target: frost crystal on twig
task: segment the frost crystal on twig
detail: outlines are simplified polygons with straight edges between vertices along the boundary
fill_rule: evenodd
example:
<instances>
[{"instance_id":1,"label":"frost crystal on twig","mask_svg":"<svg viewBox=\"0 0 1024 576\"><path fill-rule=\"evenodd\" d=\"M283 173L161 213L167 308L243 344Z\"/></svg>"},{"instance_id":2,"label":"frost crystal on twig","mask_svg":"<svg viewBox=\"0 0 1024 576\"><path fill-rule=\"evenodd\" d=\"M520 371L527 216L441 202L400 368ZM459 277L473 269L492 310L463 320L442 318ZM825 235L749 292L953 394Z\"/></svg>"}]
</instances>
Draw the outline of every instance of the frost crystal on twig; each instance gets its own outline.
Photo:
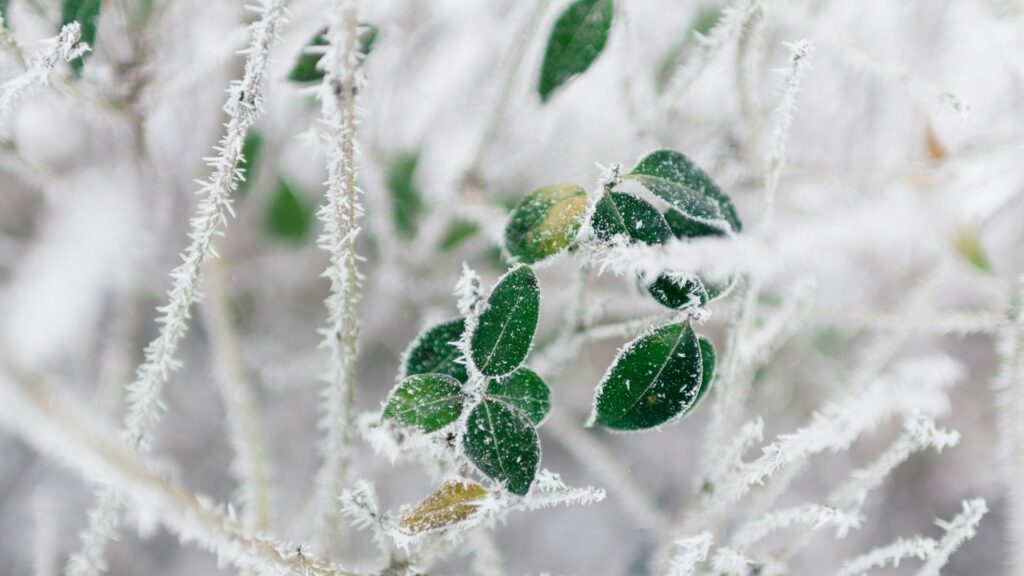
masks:
<instances>
[{"instance_id":1,"label":"frost crystal on twig","mask_svg":"<svg viewBox=\"0 0 1024 576\"><path fill-rule=\"evenodd\" d=\"M674 544L676 550L672 558L667 576L692 576L696 573L697 565L703 562L707 559L713 540L712 534L705 532L693 537L677 540Z\"/></svg>"},{"instance_id":2,"label":"frost crystal on twig","mask_svg":"<svg viewBox=\"0 0 1024 576\"><path fill-rule=\"evenodd\" d=\"M18 100L25 96L31 87L37 84L46 86L49 82L49 76L58 63L74 60L90 50L88 45L80 41L81 31L77 21L65 25L57 36L44 41L44 47L37 52L32 63L25 72L4 82L0 87L0 127L5 128Z\"/></svg>"},{"instance_id":3,"label":"frost crystal on twig","mask_svg":"<svg viewBox=\"0 0 1024 576\"><path fill-rule=\"evenodd\" d=\"M330 263L324 274L330 281L330 292L325 302L328 316L327 326L321 330L323 346L330 354L324 380L322 429L327 433L321 447L322 466L317 474L313 505L316 511L314 526L324 544L337 526L337 515L332 504L341 495L351 456L351 446L356 424L353 411L355 364L360 330L358 312L362 281L355 244L363 211L360 201L361 191L357 185L356 99L361 83L357 45L358 7L354 0L336 0L329 11L328 48L321 61L325 74L319 90L324 143L327 154L326 202L317 214L325 227L318 244L330 254Z\"/></svg>"}]
</instances>

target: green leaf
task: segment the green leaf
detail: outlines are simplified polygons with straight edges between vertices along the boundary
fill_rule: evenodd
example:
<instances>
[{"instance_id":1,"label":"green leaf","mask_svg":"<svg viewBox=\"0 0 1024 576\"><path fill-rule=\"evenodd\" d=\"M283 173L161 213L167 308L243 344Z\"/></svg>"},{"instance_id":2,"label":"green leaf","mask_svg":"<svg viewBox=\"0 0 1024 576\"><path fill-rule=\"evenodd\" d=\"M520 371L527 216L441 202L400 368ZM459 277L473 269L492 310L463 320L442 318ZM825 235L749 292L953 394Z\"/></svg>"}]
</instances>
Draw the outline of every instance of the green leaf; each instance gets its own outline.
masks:
<instances>
[{"instance_id":1,"label":"green leaf","mask_svg":"<svg viewBox=\"0 0 1024 576\"><path fill-rule=\"evenodd\" d=\"M713 380L717 362L716 352L713 344L709 339L704 336L698 336L702 360L702 375L700 388L696 398L690 408L695 407L706 395L711 387Z\"/></svg>"},{"instance_id":2,"label":"green leaf","mask_svg":"<svg viewBox=\"0 0 1024 576\"><path fill-rule=\"evenodd\" d=\"M10 0L0 0L0 17L2 17L4 21L4 28L10 29L8 18L8 12Z\"/></svg>"},{"instance_id":3,"label":"green leaf","mask_svg":"<svg viewBox=\"0 0 1024 576\"><path fill-rule=\"evenodd\" d=\"M461 354L455 344L461 337L465 329L465 318L458 318L448 322L434 326L423 332L411 344L404 356L402 372L406 377L417 374L434 373L446 374L463 383L468 380L467 370L464 364L457 362L460 358Z\"/></svg>"},{"instance_id":4,"label":"green leaf","mask_svg":"<svg viewBox=\"0 0 1024 576\"><path fill-rule=\"evenodd\" d=\"M587 206L587 194L583 188L574 184L555 184L538 189L527 195L515 208L505 230L505 245L510 254L525 263L530 264L541 261L557 254L569 247L582 225Z\"/></svg>"},{"instance_id":5,"label":"green leaf","mask_svg":"<svg viewBox=\"0 0 1024 576\"><path fill-rule=\"evenodd\" d=\"M613 20L614 10L613 0L575 0L559 16L549 37L539 79L538 90L542 102L546 102L554 92L575 76L584 72L592 65L606 45Z\"/></svg>"},{"instance_id":6,"label":"green leaf","mask_svg":"<svg viewBox=\"0 0 1024 576\"><path fill-rule=\"evenodd\" d=\"M323 70L318 69L318 64L323 55L323 51L316 49L328 46L327 33L327 28L323 28L306 45L292 69L288 77L291 81L299 83L310 83L322 81L325 74ZM358 35L360 63L370 54L375 44L378 34L378 29L374 26L366 24L360 24Z\"/></svg>"},{"instance_id":7,"label":"green leaf","mask_svg":"<svg viewBox=\"0 0 1024 576\"><path fill-rule=\"evenodd\" d=\"M540 299L539 285L536 276L530 267L522 265L512 269L499 280L489 297L472 335L470 345L472 360L479 371L486 376L496 377L508 374L520 366L529 352L538 320Z\"/></svg>"},{"instance_id":8,"label":"green leaf","mask_svg":"<svg viewBox=\"0 0 1024 576\"><path fill-rule=\"evenodd\" d=\"M385 404L382 419L390 420L404 426L418 428L427 433L437 431L458 419L462 412L464 399L460 383L450 376L442 374L418 374L406 378L393 389Z\"/></svg>"},{"instance_id":9,"label":"green leaf","mask_svg":"<svg viewBox=\"0 0 1024 576\"><path fill-rule=\"evenodd\" d=\"M640 336L622 350L598 387L590 423L596 423L611 429L629 431L657 427L683 415L694 403L700 392L703 372L700 344L688 321L666 325Z\"/></svg>"},{"instance_id":10,"label":"green leaf","mask_svg":"<svg viewBox=\"0 0 1024 576\"><path fill-rule=\"evenodd\" d=\"M421 192L415 180L415 175L420 157L419 152L401 152L394 157L387 168L386 175L386 185L391 195L392 203L392 214L395 227L399 234L407 239L412 238L416 235L420 217L424 207Z\"/></svg>"},{"instance_id":11,"label":"green leaf","mask_svg":"<svg viewBox=\"0 0 1024 576\"><path fill-rule=\"evenodd\" d=\"M605 194L597 203L591 221L595 234L600 240L609 241L616 236L625 236L634 242L642 242L649 245L661 244L671 237L671 230L661 213L648 202L632 194L620 192L611 192Z\"/></svg>"},{"instance_id":12,"label":"green leaf","mask_svg":"<svg viewBox=\"0 0 1024 576\"><path fill-rule=\"evenodd\" d=\"M62 0L61 7L61 27L72 22L77 21L80 25L81 41L87 43L92 50L73 60L69 64L75 75L79 76L84 65L84 59L95 50L95 46L97 27L97 21L99 17L102 5L102 0Z\"/></svg>"},{"instance_id":13,"label":"green leaf","mask_svg":"<svg viewBox=\"0 0 1024 576\"><path fill-rule=\"evenodd\" d=\"M694 275L682 275L663 273L652 283L647 286L648 291L656 301L665 306L674 309L684 309L699 305L707 304L709 296L701 279Z\"/></svg>"},{"instance_id":14,"label":"green leaf","mask_svg":"<svg viewBox=\"0 0 1024 576\"><path fill-rule=\"evenodd\" d=\"M504 402L522 411L535 426L539 426L545 419L550 409L550 390L538 374L527 368L523 367L506 377L490 381L485 392L488 398Z\"/></svg>"},{"instance_id":15,"label":"green leaf","mask_svg":"<svg viewBox=\"0 0 1024 576\"><path fill-rule=\"evenodd\" d=\"M727 294L733 287L736 279L732 278L721 281L712 281L697 275L696 280L701 285L699 289L695 288L693 280L688 280L681 288L676 282L672 282L671 275L663 274L657 281L648 287L651 293L660 303L671 308L678 308L688 300L689 294L696 293L701 297L701 305L715 300ZM718 228L691 218L674 209L669 209L664 215L674 236L684 240L697 237L722 236L726 233Z\"/></svg>"},{"instance_id":16,"label":"green leaf","mask_svg":"<svg viewBox=\"0 0 1024 576\"><path fill-rule=\"evenodd\" d=\"M271 236L293 242L299 242L305 238L311 227L315 210L310 206L305 205L283 178L279 178L278 187L266 209L264 218L265 228Z\"/></svg>"},{"instance_id":17,"label":"green leaf","mask_svg":"<svg viewBox=\"0 0 1024 576\"><path fill-rule=\"evenodd\" d=\"M469 414L462 443L466 455L483 474L497 481L504 483L509 492L520 495L527 495L540 463L540 442L536 431L527 416L517 409L503 402L484 398Z\"/></svg>"},{"instance_id":18,"label":"green leaf","mask_svg":"<svg viewBox=\"0 0 1024 576\"><path fill-rule=\"evenodd\" d=\"M239 181L236 193L238 197L244 197L248 193L252 186L254 181L258 175L260 156L263 146L263 136L258 132L251 130L244 140L241 159L238 166L245 169L245 178Z\"/></svg>"},{"instance_id":19,"label":"green leaf","mask_svg":"<svg viewBox=\"0 0 1024 576\"><path fill-rule=\"evenodd\" d=\"M479 225L470 220L460 218L451 223L439 242L439 249L443 252L450 252L477 234L480 230Z\"/></svg>"},{"instance_id":20,"label":"green leaf","mask_svg":"<svg viewBox=\"0 0 1024 576\"><path fill-rule=\"evenodd\" d=\"M635 180L652 192L689 217L709 223L725 220L735 233L741 231L742 225L732 201L705 172L683 154L669 150L657 150L642 158L629 174L623 178Z\"/></svg>"}]
</instances>

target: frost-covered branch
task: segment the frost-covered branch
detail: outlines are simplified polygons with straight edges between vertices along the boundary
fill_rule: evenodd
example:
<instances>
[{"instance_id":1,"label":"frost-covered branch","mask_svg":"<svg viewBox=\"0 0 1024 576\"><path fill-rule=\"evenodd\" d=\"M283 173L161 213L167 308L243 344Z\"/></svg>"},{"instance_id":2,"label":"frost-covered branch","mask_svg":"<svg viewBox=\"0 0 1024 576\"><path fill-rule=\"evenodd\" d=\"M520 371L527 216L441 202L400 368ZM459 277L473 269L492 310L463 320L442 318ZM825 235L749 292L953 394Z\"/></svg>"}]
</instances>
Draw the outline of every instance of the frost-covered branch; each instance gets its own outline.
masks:
<instances>
[{"instance_id":1,"label":"frost-covered branch","mask_svg":"<svg viewBox=\"0 0 1024 576\"><path fill-rule=\"evenodd\" d=\"M707 67L733 40L737 39L755 16L763 11L768 3L766 0L738 0L722 11L722 16L706 37L699 37L697 50L683 63L675 74L665 96L670 108L676 106L699 76Z\"/></svg>"},{"instance_id":2,"label":"frost-covered branch","mask_svg":"<svg viewBox=\"0 0 1024 576\"><path fill-rule=\"evenodd\" d=\"M329 351L323 403L324 415L321 426L327 434L321 446L322 465L316 477L316 490L313 501L316 512L314 528L326 544L337 521L335 502L342 493L351 457L351 445L355 429L353 409L355 366L360 331L358 312L362 281L355 244L363 210L360 204L361 191L357 185L356 98L361 85L357 46L358 4L353 0L334 0L328 13L329 25L327 35L329 46L321 61L325 74L319 93L327 157L326 202L317 214L325 226L318 245L330 254L330 263L324 275L330 280L330 293L326 299L327 325L322 331L322 347Z\"/></svg>"},{"instance_id":3,"label":"frost-covered branch","mask_svg":"<svg viewBox=\"0 0 1024 576\"><path fill-rule=\"evenodd\" d=\"M888 545L877 548L844 563L841 569L837 572L836 576L860 576L865 574L871 569L889 566L898 567L903 560L913 558L924 560L933 555L937 547L937 542L930 538L917 536L907 539L901 538Z\"/></svg>"},{"instance_id":4,"label":"frost-covered branch","mask_svg":"<svg viewBox=\"0 0 1024 576\"><path fill-rule=\"evenodd\" d=\"M122 434L130 446L147 452L154 428L162 406L162 388L179 364L176 358L178 347L187 332L191 306L198 298L204 263L216 255L212 243L226 223L227 215L232 213L230 196L242 176L238 168L246 135L263 110L263 87L270 48L278 41L278 31L285 18L284 0L263 0L259 8L260 19L250 26L251 43L244 52L246 59L243 79L232 83L224 109L228 116L224 133L216 149L218 155L205 160L212 172L199 191L203 196L191 221L190 242L182 254L182 262L170 274L172 285L167 294L167 303L159 308L159 334L146 348L144 361L137 369L136 380L127 387L128 409ZM117 499L102 489L90 517L90 526L83 536L83 549L69 561L68 576L85 576L101 572L104 543L115 537L118 510Z\"/></svg>"},{"instance_id":5,"label":"frost-covered branch","mask_svg":"<svg viewBox=\"0 0 1024 576\"><path fill-rule=\"evenodd\" d=\"M979 498L962 502L962 512L949 521L935 521L945 532L938 543L935 551L929 558L923 567L917 572L916 576L939 576L940 571L952 555L961 545L975 536L977 527L981 519L988 511L985 500Z\"/></svg>"},{"instance_id":6,"label":"frost-covered branch","mask_svg":"<svg viewBox=\"0 0 1024 576\"><path fill-rule=\"evenodd\" d=\"M785 166L787 145L796 107L796 97L800 90L800 83L809 65L809 57L814 47L806 38L787 45L790 52L789 68L785 70L785 79L781 98L775 113L775 126L772 136L771 152L767 161L764 203L763 223L771 222L774 214L777 191L782 172Z\"/></svg>"},{"instance_id":7,"label":"frost-covered branch","mask_svg":"<svg viewBox=\"0 0 1024 576\"><path fill-rule=\"evenodd\" d=\"M667 576L693 576L696 572L698 564L705 562L713 542L713 537L711 533L705 532L693 537L678 540L672 544L676 549L671 560Z\"/></svg>"},{"instance_id":8,"label":"frost-covered branch","mask_svg":"<svg viewBox=\"0 0 1024 576\"><path fill-rule=\"evenodd\" d=\"M64 26L58 35L45 41L44 47L35 54L32 64L21 74L4 82L0 87L0 125L5 131L9 120L18 101L35 85L48 85L50 74L58 63L74 60L90 50L88 45L80 41L81 31L78 22L72 22ZM5 38L10 46L17 46L4 27L6 33Z\"/></svg>"},{"instance_id":9,"label":"frost-covered branch","mask_svg":"<svg viewBox=\"0 0 1024 576\"><path fill-rule=\"evenodd\" d=\"M240 523L204 498L193 495L182 488L165 480L135 452L126 447L109 428L103 426L103 420L84 411L80 404L60 394L47 384L19 371L5 361L0 360L0 426L24 439L28 444L91 481L98 481L131 505L140 517L158 519L177 535L182 542L192 542L241 568L257 570L261 574L302 574L310 576L352 576L350 572L338 569L307 554L297 553L292 545L270 540L247 531Z\"/></svg>"},{"instance_id":10,"label":"frost-covered branch","mask_svg":"<svg viewBox=\"0 0 1024 576\"><path fill-rule=\"evenodd\" d=\"M1024 490L1020 481L1024 472L1024 423L1020 420L1024 414L1024 276L1017 280L1015 299L1008 323L998 332L996 346L999 357L999 368L992 386L997 407L999 437L998 454L1002 470L1004 484L1008 493L1007 528L1010 535L1010 565L1018 569L1024 569Z\"/></svg>"},{"instance_id":11,"label":"frost-covered branch","mask_svg":"<svg viewBox=\"0 0 1024 576\"><path fill-rule=\"evenodd\" d=\"M816 530L826 527L834 527L838 538L845 537L849 530L859 528L863 519L856 513L851 513L829 506L814 504L804 505L768 513L763 517L742 527L736 534L733 540L736 546L744 550L773 532L795 525L803 525L812 530Z\"/></svg>"},{"instance_id":12,"label":"frost-covered branch","mask_svg":"<svg viewBox=\"0 0 1024 576\"><path fill-rule=\"evenodd\" d=\"M206 298L203 309L205 321L211 344L216 375L227 414L228 441L235 455L231 467L239 484L244 523L246 527L259 531L267 530L270 523L270 469L254 391L244 365L231 311L226 278L222 261L212 258L206 265Z\"/></svg>"}]
</instances>

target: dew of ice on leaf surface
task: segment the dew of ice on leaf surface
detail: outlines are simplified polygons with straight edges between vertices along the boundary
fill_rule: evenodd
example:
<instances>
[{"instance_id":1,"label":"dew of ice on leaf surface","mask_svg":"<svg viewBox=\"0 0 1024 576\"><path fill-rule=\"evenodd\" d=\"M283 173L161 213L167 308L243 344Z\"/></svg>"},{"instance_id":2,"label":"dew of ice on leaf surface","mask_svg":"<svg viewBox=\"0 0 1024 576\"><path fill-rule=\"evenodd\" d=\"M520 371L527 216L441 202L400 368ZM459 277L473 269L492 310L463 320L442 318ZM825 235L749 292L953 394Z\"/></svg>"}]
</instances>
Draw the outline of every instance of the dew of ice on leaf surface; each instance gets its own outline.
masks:
<instances>
[{"instance_id":1,"label":"dew of ice on leaf surface","mask_svg":"<svg viewBox=\"0 0 1024 576\"><path fill-rule=\"evenodd\" d=\"M665 212L664 216L669 227L673 235L677 238L693 238L713 236L722 236L726 235L726 231L719 227L700 220L692 218L673 208L671 208Z\"/></svg>"},{"instance_id":2,"label":"dew of ice on leaf surface","mask_svg":"<svg viewBox=\"0 0 1024 576\"><path fill-rule=\"evenodd\" d=\"M655 427L679 417L692 407L700 391L702 382L702 360L700 346L689 321L666 325L640 336L622 350L598 387L591 421L611 429L620 430L639 430Z\"/></svg>"},{"instance_id":3,"label":"dew of ice on leaf surface","mask_svg":"<svg viewBox=\"0 0 1024 576\"><path fill-rule=\"evenodd\" d=\"M460 383L450 376L443 374L419 374L408 377L395 387L385 404L382 418L406 426L417 428L427 433L436 431L450 424L459 418L463 408L464 397Z\"/></svg>"},{"instance_id":4,"label":"dew of ice on leaf surface","mask_svg":"<svg viewBox=\"0 0 1024 576\"><path fill-rule=\"evenodd\" d=\"M449 527L469 519L476 513L482 500L487 496L488 492L483 486L466 479L446 481L432 494L414 506L403 511L399 520L399 526L405 534L413 535Z\"/></svg>"},{"instance_id":5,"label":"dew of ice on leaf surface","mask_svg":"<svg viewBox=\"0 0 1024 576\"><path fill-rule=\"evenodd\" d=\"M625 236L632 242L640 242L650 245L662 244L672 236L666 220L656 208L644 200L632 194L621 192L612 192L604 195L597 203L591 221L596 237L604 241L610 241L617 236Z\"/></svg>"},{"instance_id":6,"label":"dew of ice on leaf surface","mask_svg":"<svg viewBox=\"0 0 1024 576\"><path fill-rule=\"evenodd\" d=\"M649 154L640 160L630 173L626 174L624 178L634 180L667 202L674 208L691 218L707 222L725 220L736 233L742 229L742 224L731 200L705 172L682 153L669 150L659 150Z\"/></svg>"},{"instance_id":7,"label":"dew of ice on leaf surface","mask_svg":"<svg viewBox=\"0 0 1024 576\"><path fill-rule=\"evenodd\" d=\"M675 274L662 274L653 282L647 285L647 291L663 306L679 310L708 303L708 294L704 287L704 283L697 277L693 275L687 275L682 278Z\"/></svg>"},{"instance_id":8,"label":"dew of ice on leaf surface","mask_svg":"<svg viewBox=\"0 0 1024 576\"><path fill-rule=\"evenodd\" d=\"M529 264L541 261L561 252L570 246L582 225L588 202L586 191L580 186L573 184L556 184L541 188L532 192L523 199L513 211L505 230L505 246L509 253L520 261Z\"/></svg>"},{"instance_id":9,"label":"dew of ice on leaf surface","mask_svg":"<svg viewBox=\"0 0 1024 576\"><path fill-rule=\"evenodd\" d=\"M550 390L538 374L524 367L501 379L490 380L486 390L486 397L504 402L523 412L536 427L544 421L551 407L550 398Z\"/></svg>"},{"instance_id":10,"label":"dew of ice on leaf surface","mask_svg":"<svg viewBox=\"0 0 1024 576\"><path fill-rule=\"evenodd\" d=\"M509 271L496 285L489 296L471 337L470 346L472 360L477 369L486 376L497 377L511 373L523 363L531 347L538 320L540 301L539 283L532 269L527 266L519 266Z\"/></svg>"},{"instance_id":11,"label":"dew of ice on leaf surface","mask_svg":"<svg viewBox=\"0 0 1024 576\"><path fill-rule=\"evenodd\" d=\"M547 101L554 92L574 77L588 69L601 53L607 42L614 14L614 0L575 0L565 8L556 21L548 40L542 65L538 87L538 92L542 101Z\"/></svg>"},{"instance_id":12,"label":"dew of ice on leaf surface","mask_svg":"<svg viewBox=\"0 0 1024 576\"><path fill-rule=\"evenodd\" d=\"M534 426L523 412L501 401L484 398L469 414L462 442L466 456L486 476L504 484L509 492L523 496L528 492L538 469L540 461L540 442Z\"/></svg>"},{"instance_id":13,"label":"dew of ice on leaf surface","mask_svg":"<svg viewBox=\"0 0 1024 576\"><path fill-rule=\"evenodd\" d=\"M413 341L405 355L404 364L402 374L407 377L417 374L432 373L439 373L451 376L460 382L465 383L468 379L467 369L460 360L461 354L456 344L465 330L465 318L458 318L432 327L424 331Z\"/></svg>"}]
</instances>

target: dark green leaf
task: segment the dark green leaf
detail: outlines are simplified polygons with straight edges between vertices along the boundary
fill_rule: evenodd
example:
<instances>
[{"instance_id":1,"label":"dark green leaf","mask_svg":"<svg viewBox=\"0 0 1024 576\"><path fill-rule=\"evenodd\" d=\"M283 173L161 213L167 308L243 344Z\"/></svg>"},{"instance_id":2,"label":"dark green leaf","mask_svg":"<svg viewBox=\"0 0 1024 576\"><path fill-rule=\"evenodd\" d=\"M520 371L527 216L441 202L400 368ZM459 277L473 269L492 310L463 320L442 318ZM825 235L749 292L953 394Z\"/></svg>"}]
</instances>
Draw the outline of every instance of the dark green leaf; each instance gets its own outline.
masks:
<instances>
[{"instance_id":1,"label":"dark green leaf","mask_svg":"<svg viewBox=\"0 0 1024 576\"><path fill-rule=\"evenodd\" d=\"M323 55L322 49L317 49L329 45L326 37L328 29L324 28L313 37L303 50L287 79L299 83L309 83L322 81L324 74L323 70L318 69L318 64ZM360 61L365 60L372 50L378 35L378 29L374 26L361 23L358 33L358 37L360 56Z\"/></svg>"},{"instance_id":2,"label":"dark green leaf","mask_svg":"<svg viewBox=\"0 0 1024 576\"><path fill-rule=\"evenodd\" d=\"M695 400L690 408L695 407L706 395L710 389L713 381L717 361L716 352L713 343L707 338L703 336L698 337L702 360L702 375L700 389Z\"/></svg>"},{"instance_id":3,"label":"dark green leaf","mask_svg":"<svg viewBox=\"0 0 1024 576\"><path fill-rule=\"evenodd\" d=\"M311 227L314 215L314 210L311 206L307 206L293 191L284 179L279 179L278 187L266 209L264 221L267 230L271 236L293 242L299 242L305 238Z\"/></svg>"},{"instance_id":4,"label":"dark green leaf","mask_svg":"<svg viewBox=\"0 0 1024 576\"><path fill-rule=\"evenodd\" d=\"M598 387L591 422L616 430L640 430L662 425L684 414L695 402L702 384L702 362L700 344L688 321L663 326L634 340L623 349Z\"/></svg>"},{"instance_id":5,"label":"dark green leaf","mask_svg":"<svg viewBox=\"0 0 1024 576\"><path fill-rule=\"evenodd\" d=\"M540 463L540 443L535 428L522 412L500 401L484 399L469 414L462 442L466 455L483 474L497 481L504 483L509 492L520 495L527 495Z\"/></svg>"},{"instance_id":6,"label":"dark green leaf","mask_svg":"<svg viewBox=\"0 0 1024 576\"><path fill-rule=\"evenodd\" d=\"M239 167L245 169L245 179L238 182L237 195L242 198L248 193L258 175L260 156L263 146L263 136L258 132L254 131L250 131L243 144L242 153L242 157L239 163Z\"/></svg>"},{"instance_id":7,"label":"dark green leaf","mask_svg":"<svg viewBox=\"0 0 1024 576\"><path fill-rule=\"evenodd\" d=\"M97 21L99 17L102 5L102 0L62 0L61 9L61 26L77 21L80 25L81 41L89 45L92 50L73 60L69 64L76 76L80 75L83 67L85 58L95 50L95 46L97 27Z\"/></svg>"},{"instance_id":8,"label":"dark green leaf","mask_svg":"<svg viewBox=\"0 0 1024 576\"><path fill-rule=\"evenodd\" d=\"M508 374L520 366L530 350L539 315L540 293L538 280L529 266L517 266L502 277L492 291L480 316L470 342L472 360L479 371L486 376L496 377Z\"/></svg>"},{"instance_id":9,"label":"dark green leaf","mask_svg":"<svg viewBox=\"0 0 1024 576\"><path fill-rule=\"evenodd\" d=\"M396 155L389 164L386 174L386 185L391 195L393 220L397 231L406 238L411 238L416 235L420 216L423 210L422 194L415 180L415 175L420 156L418 152L404 152Z\"/></svg>"},{"instance_id":10,"label":"dark green leaf","mask_svg":"<svg viewBox=\"0 0 1024 576\"><path fill-rule=\"evenodd\" d=\"M460 358L460 353L455 344L461 337L465 328L465 318L458 318L433 327L423 332L411 344L404 357L404 364L402 372L406 377L417 374L434 373L439 373L448 375L463 383L468 380L467 370L464 364L457 362Z\"/></svg>"},{"instance_id":11,"label":"dark green leaf","mask_svg":"<svg viewBox=\"0 0 1024 576\"><path fill-rule=\"evenodd\" d=\"M486 390L486 397L504 402L522 411L535 426L539 426L545 419L550 409L550 390L538 374L527 368L523 367L506 377L490 381Z\"/></svg>"},{"instance_id":12,"label":"dark green leaf","mask_svg":"<svg viewBox=\"0 0 1024 576\"><path fill-rule=\"evenodd\" d=\"M743 228L733 203L706 173L683 154L669 150L659 150L646 155L624 178L635 180L652 192L686 215L710 223L725 220L736 233Z\"/></svg>"},{"instance_id":13,"label":"dark green leaf","mask_svg":"<svg viewBox=\"0 0 1024 576\"><path fill-rule=\"evenodd\" d=\"M719 228L689 217L674 209L669 209L664 215L672 232L677 238L685 240L692 238L712 236L722 236L727 234ZM718 281L713 281L698 276L702 289L700 295L702 304L720 298L729 292L733 286L735 278ZM664 294L658 294L649 286L650 291L659 302L669 307L678 308L679 300L686 301L685 293L692 290L693 286L685 286L686 290L676 298L671 296L674 284L667 275L662 275L656 283L661 284L659 288Z\"/></svg>"},{"instance_id":14,"label":"dark green leaf","mask_svg":"<svg viewBox=\"0 0 1024 576\"><path fill-rule=\"evenodd\" d=\"M471 238L479 232L480 228L475 222L465 219L458 219L453 221L439 243L439 247L441 251L446 252L453 250L467 240Z\"/></svg>"},{"instance_id":15,"label":"dark green leaf","mask_svg":"<svg viewBox=\"0 0 1024 576\"><path fill-rule=\"evenodd\" d=\"M575 76L587 70L601 53L607 42L614 14L614 0L575 0L559 16L549 37L539 80L538 91L542 101L547 101L554 92Z\"/></svg>"},{"instance_id":16,"label":"dark green leaf","mask_svg":"<svg viewBox=\"0 0 1024 576\"><path fill-rule=\"evenodd\" d=\"M597 204L592 217L591 223L597 238L608 242L616 236L624 236L635 242L642 242L649 245L661 244L671 237L671 232L665 219L657 209L643 199L628 193L618 192L605 193Z\"/></svg>"},{"instance_id":17,"label":"dark green leaf","mask_svg":"<svg viewBox=\"0 0 1024 576\"><path fill-rule=\"evenodd\" d=\"M587 206L587 194L583 188L574 184L556 184L535 190L525 197L514 210L505 230L505 246L511 255L528 264L535 263L562 252L571 244L582 225Z\"/></svg>"},{"instance_id":18,"label":"dark green leaf","mask_svg":"<svg viewBox=\"0 0 1024 576\"><path fill-rule=\"evenodd\" d=\"M681 275L663 273L655 281L647 286L648 291L658 302L667 307L675 309L684 309L705 304L708 300L708 294L701 279L693 275Z\"/></svg>"},{"instance_id":19,"label":"dark green leaf","mask_svg":"<svg viewBox=\"0 0 1024 576\"><path fill-rule=\"evenodd\" d=\"M381 418L393 421L401 425L416 428L428 433L438 430L457 420L462 412L464 399L460 383L450 376L442 374L419 374L408 377L395 387L386 402Z\"/></svg>"}]
</instances>

